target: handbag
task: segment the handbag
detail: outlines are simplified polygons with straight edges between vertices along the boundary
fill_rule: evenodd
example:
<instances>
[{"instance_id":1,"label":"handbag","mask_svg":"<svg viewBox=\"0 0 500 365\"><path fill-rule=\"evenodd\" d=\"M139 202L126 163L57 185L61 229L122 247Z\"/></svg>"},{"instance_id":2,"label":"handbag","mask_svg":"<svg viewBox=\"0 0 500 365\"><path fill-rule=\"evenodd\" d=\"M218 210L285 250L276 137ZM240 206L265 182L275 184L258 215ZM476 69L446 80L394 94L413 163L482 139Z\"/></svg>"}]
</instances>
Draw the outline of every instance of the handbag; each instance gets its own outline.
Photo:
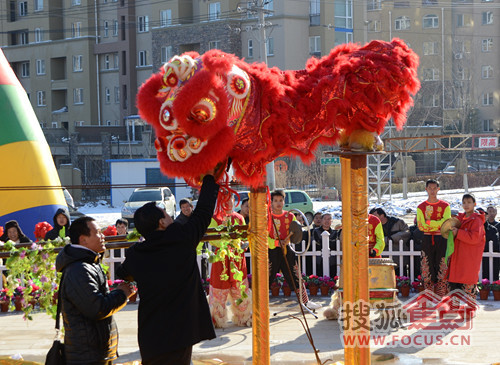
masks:
<instances>
[{"instance_id":1,"label":"handbag","mask_svg":"<svg viewBox=\"0 0 500 365\"><path fill-rule=\"evenodd\" d=\"M45 365L62 365L66 364L64 346L60 339L60 321L61 305L62 287L64 271L60 281L59 292L57 302L57 308L55 328L56 332L56 337L54 341L52 346L48 352L46 356Z\"/></svg>"}]
</instances>

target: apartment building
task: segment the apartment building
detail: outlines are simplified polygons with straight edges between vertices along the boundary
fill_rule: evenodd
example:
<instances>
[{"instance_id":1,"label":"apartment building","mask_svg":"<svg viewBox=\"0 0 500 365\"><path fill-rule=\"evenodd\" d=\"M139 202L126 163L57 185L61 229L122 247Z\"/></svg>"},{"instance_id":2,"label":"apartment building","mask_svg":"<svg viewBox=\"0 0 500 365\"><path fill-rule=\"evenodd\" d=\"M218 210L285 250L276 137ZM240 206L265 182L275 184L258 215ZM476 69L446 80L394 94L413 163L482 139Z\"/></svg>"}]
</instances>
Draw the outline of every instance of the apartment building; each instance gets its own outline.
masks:
<instances>
[{"instance_id":1,"label":"apartment building","mask_svg":"<svg viewBox=\"0 0 500 365\"><path fill-rule=\"evenodd\" d=\"M334 46L346 42L365 42L375 39L389 40L396 36L405 40L420 56L419 74L422 81L422 91L417 95L415 107L409 115L410 124L443 125L446 132L498 132L500 128L499 85L499 32L500 0L410 0L404 1L382 0L354 1L350 0L310 1L265 0L262 10L265 14L264 25L259 23L260 1L212 0L166 0L153 2L140 0L6 0L0 2L0 12L6 16L0 23L0 45L29 96L33 107L51 147L56 163L72 163L83 169L86 162L104 166L96 175L108 173L103 159L126 157L154 157L151 133L137 115L135 100L138 87L166 61L174 55L187 51L202 53L214 48L233 53L249 62L261 62L264 42L268 65L286 69L302 69L310 56L319 57L329 53ZM267 39L261 40L261 27L265 27Z\"/></svg>"}]
</instances>

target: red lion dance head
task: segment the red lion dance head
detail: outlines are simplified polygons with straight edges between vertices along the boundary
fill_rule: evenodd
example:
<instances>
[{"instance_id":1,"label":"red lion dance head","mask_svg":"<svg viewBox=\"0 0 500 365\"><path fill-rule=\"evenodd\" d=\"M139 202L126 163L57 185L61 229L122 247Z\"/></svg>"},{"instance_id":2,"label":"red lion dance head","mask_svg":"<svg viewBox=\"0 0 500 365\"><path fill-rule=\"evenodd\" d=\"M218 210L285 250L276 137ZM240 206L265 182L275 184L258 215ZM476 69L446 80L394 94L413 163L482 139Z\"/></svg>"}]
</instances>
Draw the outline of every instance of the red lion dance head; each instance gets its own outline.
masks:
<instances>
[{"instance_id":1,"label":"red lion dance head","mask_svg":"<svg viewBox=\"0 0 500 365\"><path fill-rule=\"evenodd\" d=\"M214 49L201 56L193 51L174 57L140 87L137 104L141 116L154 127L157 137L155 144L162 171L169 176L179 176L196 186L202 175L231 158L235 175L242 183L255 187L261 185L265 176L265 165L279 156L286 155L298 156L307 162L314 158L314 151L318 144L333 144L337 142L363 149L381 148L375 139L383 130L388 119L392 117L397 127L401 129L406 119L406 112L413 103L411 95L416 93L420 86L417 77L418 56L401 40L395 39L391 42L373 41L362 47L353 43L339 46L322 59L311 58L303 71L284 71L261 64L248 64L232 55Z\"/></svg>"}]
</instances>

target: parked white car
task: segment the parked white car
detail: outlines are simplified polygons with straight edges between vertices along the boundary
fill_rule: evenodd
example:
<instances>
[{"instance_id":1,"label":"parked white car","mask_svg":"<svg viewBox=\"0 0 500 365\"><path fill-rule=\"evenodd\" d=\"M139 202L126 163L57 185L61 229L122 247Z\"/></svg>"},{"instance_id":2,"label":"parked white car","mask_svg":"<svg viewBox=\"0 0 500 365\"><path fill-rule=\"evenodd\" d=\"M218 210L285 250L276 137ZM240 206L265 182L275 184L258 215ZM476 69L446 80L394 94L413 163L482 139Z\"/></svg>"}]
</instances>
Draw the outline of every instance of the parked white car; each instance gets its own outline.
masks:
<instances>
[{"instance_id":1,"label":"parked white car","mask_svg":"<svg viewBox=\"0 0 500 365\"><path fill-rule=\"evenodd\" d=\"M173 218L175 217L176 207L176 202L175 197L168 187L160 187L156 188L141 188L135 189L131 196L125 203L121 212L123 219L127 219L130 226L133 226L133 217L136 210L148 202L155 201L159 207L163 208Z\"/></svg>"}]
</instances>

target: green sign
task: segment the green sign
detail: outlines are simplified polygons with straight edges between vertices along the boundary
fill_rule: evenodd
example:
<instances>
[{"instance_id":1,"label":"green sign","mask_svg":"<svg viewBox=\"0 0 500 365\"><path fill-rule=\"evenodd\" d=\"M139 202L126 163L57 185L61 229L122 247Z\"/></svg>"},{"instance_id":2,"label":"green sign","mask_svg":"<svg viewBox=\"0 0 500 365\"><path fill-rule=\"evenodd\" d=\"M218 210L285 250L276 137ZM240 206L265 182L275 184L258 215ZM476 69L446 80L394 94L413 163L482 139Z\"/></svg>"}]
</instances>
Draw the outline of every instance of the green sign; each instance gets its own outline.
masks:
<instances>
[{"instance_id":1,"label":"green sign","mask_svg":"<svg viewBox=\"0 0 500 365\"><path fill-rule=\"evenodd\" d=\"M330 157L328 158L321 158L320 161L321 165L336 165L340 164L340 157Z\"/></svg>"}]
</instances>

